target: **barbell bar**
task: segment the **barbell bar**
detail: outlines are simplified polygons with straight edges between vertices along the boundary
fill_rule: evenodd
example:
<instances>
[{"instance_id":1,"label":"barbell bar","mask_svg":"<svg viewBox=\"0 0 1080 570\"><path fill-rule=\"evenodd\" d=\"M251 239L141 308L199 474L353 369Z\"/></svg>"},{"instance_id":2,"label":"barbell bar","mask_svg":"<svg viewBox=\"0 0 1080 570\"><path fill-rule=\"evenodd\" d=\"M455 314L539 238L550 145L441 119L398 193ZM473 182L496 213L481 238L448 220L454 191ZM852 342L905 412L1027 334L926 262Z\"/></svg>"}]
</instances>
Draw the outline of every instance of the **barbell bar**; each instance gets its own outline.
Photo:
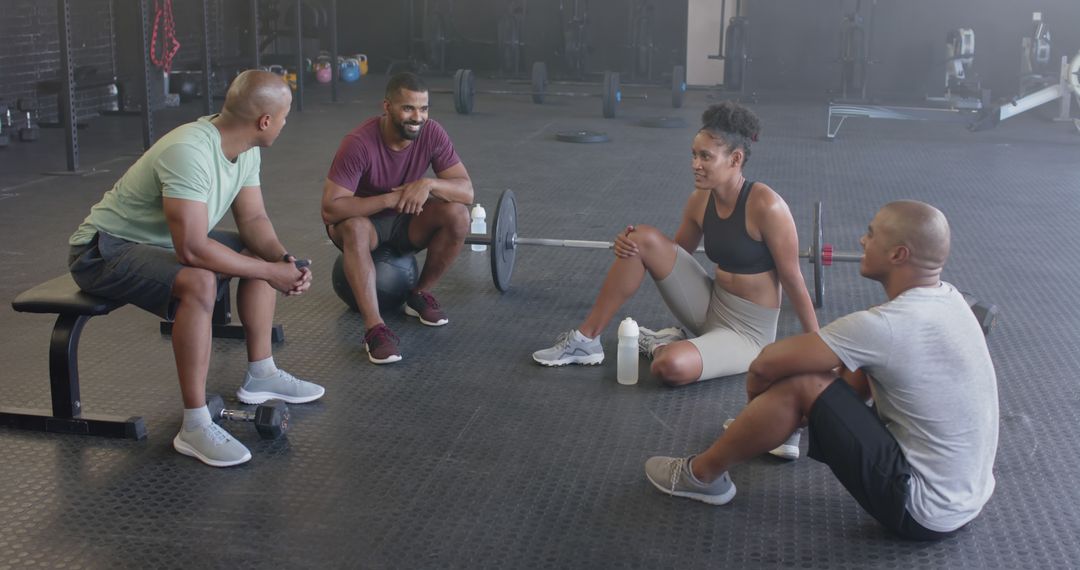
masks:
<instances>
[{"instance_id":1,"label":"barbell bar","mask_svg":"<svg viewBox=\"0 0 1080 570\"><path fill-rule=\"evenodd\" d=\"M612 249L614 242L604 241L521 237L517 235L517 209L516 198L512 190L505 190L499 198L489 235L471 234L465 239L465 244L488 245L492 276L496 288L503 292L509 289L518 245L596 249ZM814 306L820 308L823 304L825 285L823 268L838 262L860 262L862 253L834 251L832 245L824 242L822 230L822 202L816 202L813 211L811 246L799 252L799 258L808 259L813 267ZM704 252L704 247L698 247L696 252Z\"/></svg>"}]
</instances>

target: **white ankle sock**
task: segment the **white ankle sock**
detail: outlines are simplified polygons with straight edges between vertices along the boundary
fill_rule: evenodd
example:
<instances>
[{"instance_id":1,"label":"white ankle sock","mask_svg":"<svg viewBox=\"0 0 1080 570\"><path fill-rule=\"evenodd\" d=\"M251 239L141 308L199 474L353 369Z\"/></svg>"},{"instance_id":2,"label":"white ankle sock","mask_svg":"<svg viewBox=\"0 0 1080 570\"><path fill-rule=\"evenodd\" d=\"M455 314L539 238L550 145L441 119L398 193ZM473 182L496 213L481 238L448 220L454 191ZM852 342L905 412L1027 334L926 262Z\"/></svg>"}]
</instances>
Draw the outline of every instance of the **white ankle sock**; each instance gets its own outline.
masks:
<instances>
[{"instance_id":1,"label":"white ankle sock","mask_svg":"<svg viewBox=\"0 0 1080 570\"><path fill-rule=\"evenodd\" d=\"M249 362L248 372L255 378L267 378L273 375L277 370L277 369L272 356L265 359L253 362Z\"/></svg>"},{"instance_id":2,"label":"white ankle sock","mask_svg":"<svg viewBox=\"0 0 1080 570\"><path fill-rule=\"evenodd\" d=\"M193 431L204 427L212 422L212 421L207 405L202 407L193 409L184 409L184 415L182 429L186 431Z\"/></svg>"},{"instance_id":3,"label":"white ankle sock","mask_svg":"<svg viewBox=\"0 0 1080 570\"><path fill-rule=\"evenodd\" d=\"M588 337L581 333L580 330L575 329L575 340L582 342L590 342L596 339L594 338Z\"/></svg>"}]
</instances>

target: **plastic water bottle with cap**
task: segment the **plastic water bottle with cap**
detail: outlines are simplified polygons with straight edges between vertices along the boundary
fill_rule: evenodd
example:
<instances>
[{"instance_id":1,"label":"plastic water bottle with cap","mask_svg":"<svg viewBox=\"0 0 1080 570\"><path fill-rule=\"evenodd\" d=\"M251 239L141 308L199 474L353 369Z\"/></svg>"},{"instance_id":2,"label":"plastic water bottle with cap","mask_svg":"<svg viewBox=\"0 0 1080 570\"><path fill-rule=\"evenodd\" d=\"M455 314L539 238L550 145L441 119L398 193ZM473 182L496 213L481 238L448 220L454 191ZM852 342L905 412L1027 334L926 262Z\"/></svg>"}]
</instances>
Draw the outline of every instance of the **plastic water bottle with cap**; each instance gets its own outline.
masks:
<instances>
[{"instance_id":1,"label":"plastic water bottle with cap","mask_svg":"<svg viewBox=\"0 0 1080 570\"><path fill-rule=\"evenodd\" d=\"M487 235L486 220L486 212L482 205L478 203L471 209L471 222L470 233L475 234ZM486 251L488 246L481 244L471 244L472 251Z\"/></svg>"},{"instance_id":2,"label":"plastic water bottle with cap","mask_svg":"<svg viewBox=\"0 0 1080 570\"><path fill-rule=\"evenodd\" d=\"M632 385L637 383L639 374L639 357L638 348L639 328L637 323L632 318L627 317L620 324L618 330L617 369L617 381L624 385Z\"/></svg>"}]
</instances>

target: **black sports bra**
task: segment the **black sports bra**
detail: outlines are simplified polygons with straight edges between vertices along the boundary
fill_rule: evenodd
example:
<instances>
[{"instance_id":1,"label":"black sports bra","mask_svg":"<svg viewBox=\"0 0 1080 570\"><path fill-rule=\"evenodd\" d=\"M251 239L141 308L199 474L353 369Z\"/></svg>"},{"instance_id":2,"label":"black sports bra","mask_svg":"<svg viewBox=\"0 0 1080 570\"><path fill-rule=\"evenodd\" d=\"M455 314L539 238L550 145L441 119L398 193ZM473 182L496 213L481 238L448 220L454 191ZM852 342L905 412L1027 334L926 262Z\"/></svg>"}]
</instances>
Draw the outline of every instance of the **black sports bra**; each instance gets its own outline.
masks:
<instances>
[{"instance_id":1,"label":"black sports bra","mask_svg":"<svg viewBox=\"0 0 1080 570\"><path fill-rule=\"evenodd\" d=\"M726 219L721 219L716 212L714 196L710 193L703 219L703 228L705 251L708 258L724 271L736 274L755 274L775 269L775 262L766 244L751 238L746 231L746 203L754 183L747 179L741 189L734 209Z\"/></svg>"}]
</instances>

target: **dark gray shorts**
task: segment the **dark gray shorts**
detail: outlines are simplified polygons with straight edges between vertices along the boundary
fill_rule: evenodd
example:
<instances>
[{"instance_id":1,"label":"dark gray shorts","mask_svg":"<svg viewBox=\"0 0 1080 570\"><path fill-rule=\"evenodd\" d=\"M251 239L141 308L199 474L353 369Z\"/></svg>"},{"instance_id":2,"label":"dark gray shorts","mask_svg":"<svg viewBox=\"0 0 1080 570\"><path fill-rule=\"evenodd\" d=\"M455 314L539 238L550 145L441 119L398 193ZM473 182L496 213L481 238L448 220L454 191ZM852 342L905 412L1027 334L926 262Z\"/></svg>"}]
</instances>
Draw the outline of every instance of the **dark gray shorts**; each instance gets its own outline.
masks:
<instances>
[{"instance_id":1,"label":"dark gray shorts","mask_svg":"<svg viewBox=\"0 0 1080 570\"><path fill-rule=\"evenodd\" d=\"M100 231L90 243L71 247L68 262L72 277L82 290L100 296L129 303L169 320L174 317L175 303L172 294L173 284L177 275L185 266L179 263L173 250L128 241ZM236 231L214 231L209 232L209 237L238 252L244 251L244 245ZM227 293L228 277L218 275L219 286L218 297Z\"/></svg>"},{"instance_id":2,"label":"dark gray shorts","mask_svg":"<svg viewBox=\"0 0 1080 570\"><path fill-rule=\"evenodd\" d=\"M840 482L868 513L889 529L903 537L914 540L939 540L949 537L957 531L939 532L927 529L912 518L906 509L911 468L899 445L875 412L864 403L844 380L838 378L823 391L814 404L809 415L809 456L828 465Z\"/></svg>"},{"instance_id":3,"label":"dark gray shorts","mask_svg":"<svg viewBox=\"0 0 1080 570\"><path fill-rule=\"evenodd\" d=\"M388 215L374 216L369 218L376 232L378 241L377 247L389 246L399 254L404 255L416 252L421 249L411 243L408 236L409 225L414 216L410 214L390 214ZM327 231L329 238L329 225Z\"/></svg>"}]
</instances>

